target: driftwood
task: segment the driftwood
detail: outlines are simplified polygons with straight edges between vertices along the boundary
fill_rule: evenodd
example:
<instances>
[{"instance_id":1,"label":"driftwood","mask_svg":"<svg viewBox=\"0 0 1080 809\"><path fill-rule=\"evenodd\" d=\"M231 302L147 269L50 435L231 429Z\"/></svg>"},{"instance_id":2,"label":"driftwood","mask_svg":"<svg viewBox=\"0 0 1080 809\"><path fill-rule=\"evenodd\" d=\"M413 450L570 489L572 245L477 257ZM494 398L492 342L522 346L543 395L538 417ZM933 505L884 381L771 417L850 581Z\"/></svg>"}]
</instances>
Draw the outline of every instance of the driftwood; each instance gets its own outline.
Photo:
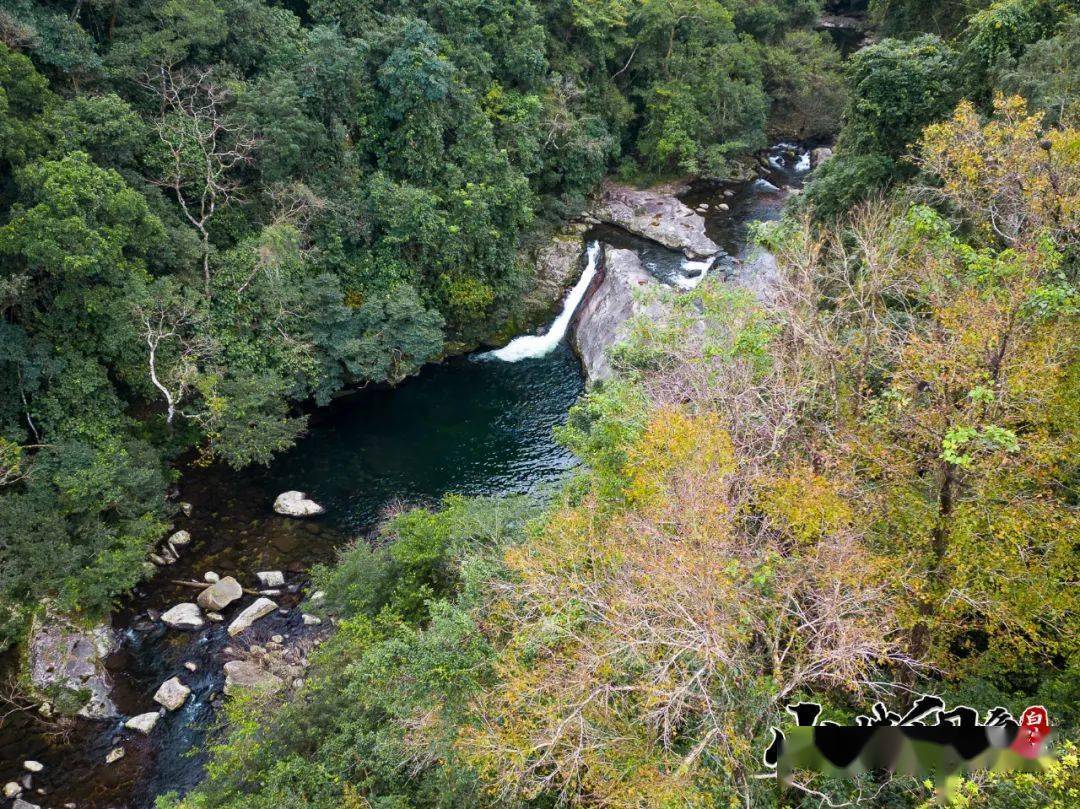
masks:
<instances>
[{"instance_id":1,"label":"driftwood","mask_svg":"<svg viewBox=\"0 0 1080 809\"><path fill-rule=\"evenodd\" d=\"M171 583L180 586L195 588L202 590L212 586L210 582L190 580L171 580ZM241 587L243 593L251 595L260 595L260 591L251 588Z\"/></svg>"}]
</instances>

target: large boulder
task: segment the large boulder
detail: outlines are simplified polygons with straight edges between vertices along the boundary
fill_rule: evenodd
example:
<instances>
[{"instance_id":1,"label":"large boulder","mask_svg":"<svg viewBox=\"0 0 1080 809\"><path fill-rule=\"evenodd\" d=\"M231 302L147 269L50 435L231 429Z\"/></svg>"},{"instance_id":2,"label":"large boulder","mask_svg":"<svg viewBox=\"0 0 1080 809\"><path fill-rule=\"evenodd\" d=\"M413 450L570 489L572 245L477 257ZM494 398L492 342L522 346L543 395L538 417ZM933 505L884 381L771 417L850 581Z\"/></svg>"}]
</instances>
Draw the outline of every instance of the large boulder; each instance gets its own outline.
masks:
<instances>
[{"instance_id":1,"label":"large boulder","mask_svg":"<svg viewBox=\"0 0 1080 809\"><path fill-rule=\"evenodd\" d=\"M75 714L94 720L115 717L117 711L109 696L112 689L112 681L105 667L105 658L118 648L118 639L111 629L103 624L90 627L79 626L46 608L44 616L34 619L27 646L26 669L31 688L43 701L48 701L55 710L65 714Z\"/></svg>"},{"instance_id":2,"label":"large boulder","mask_svg":"<svg viewBox=\"0 0 1080 809\"><path fill-rule=\"evenodd\" d=\"M641 190L607 180L599 198L591 210L591 215L599 221L617 226L631 233L684 253L690 259L701 259L713 256L721 250L705 233L705 220L701 215L682 203L674 194L676 189L665 187Z\"/></svg>"},{"instance_id":3,"label":"large boulder","mask_svg":"<svg viewBox=\"0 0 1080 809\"><path fill-rule=\"evenodd\" d=\"M523 319L526 325L537 323L548 317L556 305L562 300L567 289L571 287L580 275L584 253L582 226L557 233L546 243L536 251L534 263L536 270L534 287L525 295L523 306Z\"/></svg>"},{"instance_id":4,"label":"large boulder","mask_svg":"<svg viewBox=\"0 0 1080 809\"><path fill-rule=\"evenodd\" d=\"M282 515L294 517L301 517L316 516L325 513L325 509L313 500L309 499L305 493L293 490L281 493L276 499L273 506L275 512Z\"/></svg>"},{"instance_id":5,"label":"large boulder","mask_svg":"<svg viewBox=\"0 0 1080 809\"><path fill-rule=\"evenodd\" d=\"M625 338L629 332L628 321L640 314L656 319L662 319L666 310L659 293L660 285L646 270L638 254L632 250L618 249L604 244L601 280L579 309L572 328L572 343L581 358L588 385L610 377L612 373L609 352L611 346Z\"/></svg>"},{"instance_id":6,"label":"large boulder","mask_svg":"<svg viewBox=\"0 0 1080 809\"><path fill-rule=\"evenodd\" d=\"M250 628L256 620L269 614L277 608L276 602L262 596L242 611L228 627L228 635L234 636Z\"/></svg>"},{"instance_id":7,"label":"large boulder","mask_svg":"<svg viewBox=\"0 0 1080 809\"><path fill-rule=\"evenodd\" d=\"M242 597L243 591L240 585L234 577L226 576L213 583L201 592L197 598L198 605L207 611L220 611L238 599Z\"/></svg>"},{"instance_id":8,"label":"large boulder","mask_svg":"<svg viewBox=\"0 0 1080 809\"><path fill-rule=\"evenodd\" d=\"M810 151L810 162L811 168L816 168L828 161L833 157L833 150L828 147L816 147Z\"/></svg>"},{"instance_id":9,"label":"large boulder","mask_svg":"<svg viewBox=\"0 0 1080 809\"><path fill-rule=\"evenodd\" d=\"M177 710L185 703L191 692L189 688L180 681L178 677L173 677L161 684L153 697L154 701L171 711Z\"/></svg>"},{"instance_id":10,"label":"large boulder","mask_svg":"<svg viewBox=\"0 0 1080 809\"><path fill-rule=\"evenodd\" d=\"M205 623L198 605L190 602L183 602L172 607L161 615L161 619L168 627L179 629L200 629Z\"/></svg>"},{"instance_id":11,"label":"large boulder","mask_svg":"<svg viewBox=\"0 0 1080 809\"><path fill-rule=\"evenodd\" d=\"M224 668L226 678L224 693L231 695L245 690L266 693L273 693L281 689L284 685L284 681L279 677L269 672L252 662L243 660L235 660L225 663Z\"/></svg>"}]
</instances>

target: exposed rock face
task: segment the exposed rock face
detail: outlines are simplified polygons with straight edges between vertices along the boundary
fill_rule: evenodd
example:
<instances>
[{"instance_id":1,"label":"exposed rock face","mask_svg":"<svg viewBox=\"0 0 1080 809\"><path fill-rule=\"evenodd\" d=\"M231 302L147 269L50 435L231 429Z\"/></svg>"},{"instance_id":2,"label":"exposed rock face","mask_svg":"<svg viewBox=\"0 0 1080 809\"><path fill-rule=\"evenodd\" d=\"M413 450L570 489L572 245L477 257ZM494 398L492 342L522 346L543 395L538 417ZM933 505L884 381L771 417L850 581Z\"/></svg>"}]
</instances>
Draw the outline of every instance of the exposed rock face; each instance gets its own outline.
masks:
<instances>
[{"instance_id":1,"label":"exposed rock face","mask_svg":"<svg viewBox=\"0 0 1080 809\"><path fill-rule=\"evenodd\" d=\"M141 714L132 717L125 722L125 727L143 734L148 735L154 728L159 718L159 713L155 711Z\"/></svg>"},{"instance_id":2,"label":"exposed rock face","mask_svg":"<svg viewBox=\"0 0 1080 809\"><path fill-rule=\"evenodd\" d=\"M154 695L153 700L172 712L181 707L186 701L191 692L176 676L163 682Z\"/></svg>"},{"instance_id":3,"label":"exposed rock face","mask_svg":"<svg viewBox=\"0 0 1080 809\"><path fill-rule=\"evenodd\" d=\"M580 273L584 248L581 232L582 228L572 228L557 234L536 253L536 282L533 290L528 293L525 302L525 318L530 321L544 317L563 297L564 293L573 283Z\"/></svg>"},{"instance_id":4,"label":"exposed rock face","mask_svg":"<svg viewBox=\"0 0 1080 809\"><path fill-rule=\"evenodd\" d=\"M231 695L243 690L255 690L265 693L273 693L281 689L284 685L284 681L279 677L269 672L252 662L243 660L234 660L225 663L224 668L226 679L224 689L225 693Z\"/></svg>"},{"instance_id":5,"label":"exposed rock face","mask_svg":"<svg viewBox=\"0 0 1080 809\"><path fill-rule=\"evenodd\" d=\"M767 303L779 287L780 281L780 272L775 255L759 246L750 247L742 257L732 276L733 282L748 289L761 301Z\"/></svg>"},{"instance_id":6,"label":"exposed rock face","mask_svg":"<svg viewBox=\"0 0 1080 809\"><path fill-rule=\"evenodd\" d=\"M268 598L259 598L242 611L228 627L228 635L234 636L248 629L256 620L269 614L277 608L276 603Z\"/></svg>"},{"instance_id":7,"label":"exposed rock face","mask_svg":"<svg viewBox=\"0 0 1080 809\"><path fill-rule=\"evenodd\" d=\"M705 222L702 216L679 201L673 193L674 189L661 187L656 189L640 190L608 181L604 184L601 196L590 212L595 219L620 227L635 235L654 241L671 249L681 251L689 258L696 259L711 257L721 250L705 233Z\"/></svg>"},{"instance_id":8,"label":"exposed rock face","mask_svg":"<svg viewBox=\"0 0 1080 809\"><path fill-rule=\"evenodd\" d=\"M198 605L188 602L184 602L174 606L161 615L161 620L169 627L180 629L199 629L205 624Z\"/></svg>"},{"instance_id":9,"label":"exposed rock face","mask_svg":"<svg viewBox=\"0 0 1080 809\"><path fill-rule=\"evenodd\" d=\"M286 516L299 517L317 516L325 513L325 509L317 503L307 497L305 493L298 491L286 491L277 496L273 506L275 512Z\"/></svg>"},{"instance_id":10,"label":"exposed rock face","mask_svg":"<svg viewBox=\"0 0 1080 809\"><path fill-rule=\"evenodd\" d=\"M810 155L810 163L812 168L816 168L826 162L833 157L833 149L826 147L818 147L811 150Z\"/></svg>"},{"instance_id":11,"label":"exposed rock face","mask_svg":"<svg viewBox=\"0 0 1080 809\"><path fill-rule=\"evenodd\" d=\"M208 611L220 611L241 597L243 593L241 586L234 577L226 576L205 589L198 595L197 600L199 606Z\"/></svg>"},{"instance_id":12,"label":"exposed rock face","mask_svg":"<svg viewBox=\"0 0 1080 809\"><path fill-rule=\"evenodd\" d=\"M117 648L117 639L109 627L102 625L91 628L78 627L66 619L47 610L44 618L35 620L28 642L26 668L32 688L62 713L77 713L81 716L96 719L114 717L117 711L109 696L113 684L104 664L105 658Z\"/></svg>"},{"instance_id":13,"label":"exposed rock face","mask_svg":"<svg viewBox=\"0 0 1080 809\"><path fill-rule=\"evenodd\" d=\"M611 346L625 338L629 331L628 321L640 313L660 320L666 309L655 295L661 285L646 271L637 252L604 245L602 277L598 285L579 309L572 328L572 340L575 349L581 358L588 385L612 376L612 369L608 354Z\"/></svg>"}]
</instances>

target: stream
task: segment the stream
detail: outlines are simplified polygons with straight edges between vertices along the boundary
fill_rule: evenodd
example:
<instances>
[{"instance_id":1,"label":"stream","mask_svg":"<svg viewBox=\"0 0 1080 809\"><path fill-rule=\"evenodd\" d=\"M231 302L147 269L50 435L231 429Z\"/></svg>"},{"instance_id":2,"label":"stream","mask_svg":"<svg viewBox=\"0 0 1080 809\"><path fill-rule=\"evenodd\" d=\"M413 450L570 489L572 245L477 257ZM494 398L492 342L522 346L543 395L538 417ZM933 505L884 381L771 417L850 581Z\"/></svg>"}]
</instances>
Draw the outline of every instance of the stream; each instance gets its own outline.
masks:
<instances>
[{"instance_id":1,"label":"stream","mask_svg":"<svg viewBox=\"0 0 1080 809\"><path fill-rule=\"evenodd\" d=\"M78 720L61 734L31 712L0 713L0 783L24 780L23 759L39 760L45 769L31 778L22 799L46 807L76 806L82 809L146 809L160 792L189 790L200 780L222 696L222 661L228 658L227 622L240 610L230 606L224 623L210 623L196 631L169 630L155 617L175 603L194 600L195 592L172 581L201 579L206 571L235 576L245 587L256 587L255 571L282 570L287 584L274 599L281 608L256 623L243 640L261 644L277 633L293 643L309 632L298 609L311 565L331 561L344 543L367 536L389 508L437 503L445 494L494 495L553 491L578 462L555 441L552 432L584 389L581 367L563 335L589 280L572 289L562 313L546 333L517 339L505 348L435 364L395 388L359 391L314 414L307 435L268 466L235 471L220 465L187 465L180 483L180 499L193 504L192 516L177 515L176 528L188 529L193 539L177 561L137 587L112 617L122 648L107 661L115 686L111 696L122 717L102 721ZM708 271L737 281L748 221L778 218L785 201L809 168L805 148L783 145L770 150L760 172L769 183L697 184L680 198L693 209L703 205L707 234L726 251ZM639 251L647 268L661 280L678 283L688 264L681 255L603 225L584 235L590 244L600 239ZM178 675L193 691L181 709L164 714L148 737L123 728L123 718L155 709L151 696L163 680ZM299 521L274 514L271 506L278 492L300 489L326 508L325 516ZM122 745L125 757L105 766L106 753Z\"/></svg>"}]
</instances>

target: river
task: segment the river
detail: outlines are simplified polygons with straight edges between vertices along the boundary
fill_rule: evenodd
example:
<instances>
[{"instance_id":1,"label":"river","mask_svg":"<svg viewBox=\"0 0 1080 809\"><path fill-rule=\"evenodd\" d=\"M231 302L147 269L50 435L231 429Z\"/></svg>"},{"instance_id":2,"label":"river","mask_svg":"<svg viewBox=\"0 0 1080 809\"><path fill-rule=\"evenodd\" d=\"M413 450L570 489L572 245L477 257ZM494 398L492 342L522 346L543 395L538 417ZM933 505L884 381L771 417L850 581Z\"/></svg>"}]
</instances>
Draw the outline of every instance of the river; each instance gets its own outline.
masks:
<instances>
[{"instance_id":1,"label":"river","mask_svg":"<svg viewBox=\"0 0 1080 809\"><path fill-rule=\"evenodd\" d=\"M108 662L115 684L112 698L121 713L128 716L155 709L151 696L162 681L178 674L193 691L182 709L165 715L148 738L124 729L121 720L77 721L62 734L30 712L15 712L0 721L0 783L26 778L21 761L33 758L46 766L22 797L45 807L77 806L81 809L145 809L162 791L190 789L201 778L206 746L211 737L224 680L220 666L229 642L224 624L210 624L194 633L167 629L155 618L163 610L195 595L172 580L201 579L206 571L235 576L245 586L255 587L255 571L284 570L287 584L276 600L282 609L253 626L248 640L261 643L276 633L293 642L307 631L296 607L312 564L331 560L344 543L367 536L389 507L436 503L444 494L493 495L551 490L577 463L551 434L584 389L581 367L565 340L530 343L543 348L543 356L524 358L513 350L511 363L489 355L462 357L428 367L396 388L360 391L314 414L308 435L267 467L234 471L218 465L187 465L180 483L181 499L193 505L192 515L175 521L194 537L175 563L138 587L112 617L123 644ZM698 184L682 197L693 208L706 203L707 234L728 252L710 272L736 276L747 221L778 217L791 187L798 187L807 168L804 150L775 146L762 170L771 183ZM601 227L585 235L586 240L602 239L638 249L654 275L669 282L684 260L665 248ZM327 514L311 521L275 516L270 507L279 491L300 489L327 508ZM119 745L125 757L106 767L105 755Z\"/></svg>"}]
</instances>

